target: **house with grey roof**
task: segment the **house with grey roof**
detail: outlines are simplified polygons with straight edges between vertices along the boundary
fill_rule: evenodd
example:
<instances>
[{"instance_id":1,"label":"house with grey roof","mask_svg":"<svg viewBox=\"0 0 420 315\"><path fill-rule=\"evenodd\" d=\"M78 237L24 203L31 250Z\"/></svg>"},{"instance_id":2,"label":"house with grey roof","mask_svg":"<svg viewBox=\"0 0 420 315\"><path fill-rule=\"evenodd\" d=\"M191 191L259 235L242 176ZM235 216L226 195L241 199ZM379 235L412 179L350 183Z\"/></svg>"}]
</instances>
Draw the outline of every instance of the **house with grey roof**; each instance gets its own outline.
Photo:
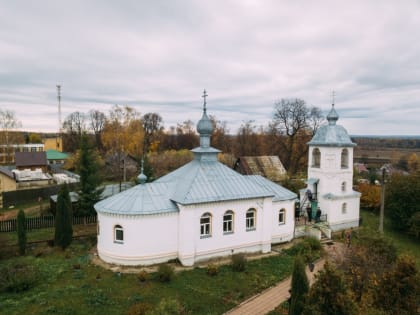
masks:
<instances>
[{"instance_id":1,"label":"house with grey roof","mask_svg":"<svg viewBox=\"0 0 420 315\"><path fill-rule=\"evenodd\" d=\"M15 155L15 161L16 169L20 170L29 169L31 170L42 169L43 172L46 172L48 163L47 162L47 155L45 151L41 151L39 152L16 152Z\"/></svg>"},{"instance_id":2,"label":"house with grey roof","mask_svg":"<svg viewBox=\"0 0 420 315\"><path fill-rule=\"evenodd\" d=\"M178 259L184 266L190 266L200 261L241 252L270 252L272 244L290 241L294 236L294 211L296 194L259 175L242 175L219 162L217 156L220 151L210 146L210 140L213 130L212 123L207 115L206 102L207 95L204 90L204 103L202 116L196 128L200 136L200 146L193 149L194 159L185 165L151 183L147 183L143 171L139 177L140 184L132 188L96 203L95 208L98 214L98 241L97 248L99 257L109 263L125 265L147 265L165 262L172 259Z\"/></svg>"}]
</instances>

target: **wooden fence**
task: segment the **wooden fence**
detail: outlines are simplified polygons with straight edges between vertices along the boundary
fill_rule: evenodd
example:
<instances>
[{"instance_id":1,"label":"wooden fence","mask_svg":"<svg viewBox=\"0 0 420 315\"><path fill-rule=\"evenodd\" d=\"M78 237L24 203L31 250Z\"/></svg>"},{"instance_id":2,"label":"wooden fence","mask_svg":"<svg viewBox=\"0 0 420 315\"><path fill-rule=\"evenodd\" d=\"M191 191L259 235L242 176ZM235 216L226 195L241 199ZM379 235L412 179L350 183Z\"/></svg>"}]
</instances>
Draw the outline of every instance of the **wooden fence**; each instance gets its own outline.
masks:
<instances>
[{"instance_id":1,"label":"wooden fence","mask_svg":"<svg viewBox=\"0 0 420 315\"><path fill-rule=\"evenodd\" d=\"M54 216L51 215L47 216L26 218L26 227L27 231L37 229L54 227ZM0 232L13 232L17 230L17 219L8 220L0 221ZM73 221L72 224L75 225L88 224L92 224L97 222L97 215L92 216L78 217L73 217Z\"/></svg>"}]
</instances>

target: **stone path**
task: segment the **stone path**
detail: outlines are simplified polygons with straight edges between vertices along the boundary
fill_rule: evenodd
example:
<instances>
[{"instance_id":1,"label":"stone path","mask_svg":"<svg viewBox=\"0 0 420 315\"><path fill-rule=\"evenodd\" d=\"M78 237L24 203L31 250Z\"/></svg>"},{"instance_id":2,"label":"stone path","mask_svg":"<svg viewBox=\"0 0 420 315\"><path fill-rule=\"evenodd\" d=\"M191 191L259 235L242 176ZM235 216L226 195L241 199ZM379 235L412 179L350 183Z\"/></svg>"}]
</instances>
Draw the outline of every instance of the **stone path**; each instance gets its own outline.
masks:
<instances>
[{"instance_id":1,"label":"stone path","mask_svg":"<svg viewBox=\"0 0 420 315\"><path fill-rule=\"evenodd\" d=\"M288 299L290 295L289 290L291 286L291 277L289 277L280 282L275 286L268 289L250 298L231 310L225 313L225 315L263 315L275 309L280 304ZM324 247L327 253L328 257L330 257L334 260L341 259L344 248L341 243L336 243L333 245ZM306 271L310 284L314 282L315 274L322 269L325 263L325 259L323 257L315 263L315 267L313 272L310 272L306 267Z\"/></svg>"}]
</instances>

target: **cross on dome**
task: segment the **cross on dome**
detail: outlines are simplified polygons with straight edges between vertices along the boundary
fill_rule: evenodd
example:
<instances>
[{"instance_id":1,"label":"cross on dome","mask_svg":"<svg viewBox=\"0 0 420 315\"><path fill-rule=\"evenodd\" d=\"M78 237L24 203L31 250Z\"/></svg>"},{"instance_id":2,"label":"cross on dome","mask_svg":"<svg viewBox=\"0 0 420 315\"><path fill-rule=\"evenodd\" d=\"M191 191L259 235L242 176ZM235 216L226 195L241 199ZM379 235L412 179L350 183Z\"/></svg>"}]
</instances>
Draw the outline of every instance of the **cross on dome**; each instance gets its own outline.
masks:
<instances>
[{"instance_id":1,"label":"cross on dome","mask_svg":"<svg viewBox=\"0 0 420 315\"><path fill-rule=\"evenodd\" d=\"M205 113L206 111L206 98L208 95L205 89L204 88L203 94L202 96L204 100L204 105L203 103L204 108L203 109Z\"/></svg>"}]
</instances>

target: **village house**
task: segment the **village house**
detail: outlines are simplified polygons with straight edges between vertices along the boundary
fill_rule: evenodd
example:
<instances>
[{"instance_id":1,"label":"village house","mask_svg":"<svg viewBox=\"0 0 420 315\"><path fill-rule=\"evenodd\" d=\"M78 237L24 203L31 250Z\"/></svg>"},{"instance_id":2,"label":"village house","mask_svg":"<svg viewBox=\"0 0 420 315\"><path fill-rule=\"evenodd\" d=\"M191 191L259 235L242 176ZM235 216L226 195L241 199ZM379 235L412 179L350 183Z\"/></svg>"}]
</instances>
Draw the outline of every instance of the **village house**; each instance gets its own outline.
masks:
<instances>
[{"instance_id":1,"label":"village house","mask_svg":"<svg viewBox=\"0 0 420 315\"><path fill-rule=\"evenodd\" d=\"M242 156L237 159L234 165L234 170L235 170L244 175L260 175L274 182L279 182L287 178L287 174L286 170L283 165L278 156Z\"/></svg>"}]
</instances>

